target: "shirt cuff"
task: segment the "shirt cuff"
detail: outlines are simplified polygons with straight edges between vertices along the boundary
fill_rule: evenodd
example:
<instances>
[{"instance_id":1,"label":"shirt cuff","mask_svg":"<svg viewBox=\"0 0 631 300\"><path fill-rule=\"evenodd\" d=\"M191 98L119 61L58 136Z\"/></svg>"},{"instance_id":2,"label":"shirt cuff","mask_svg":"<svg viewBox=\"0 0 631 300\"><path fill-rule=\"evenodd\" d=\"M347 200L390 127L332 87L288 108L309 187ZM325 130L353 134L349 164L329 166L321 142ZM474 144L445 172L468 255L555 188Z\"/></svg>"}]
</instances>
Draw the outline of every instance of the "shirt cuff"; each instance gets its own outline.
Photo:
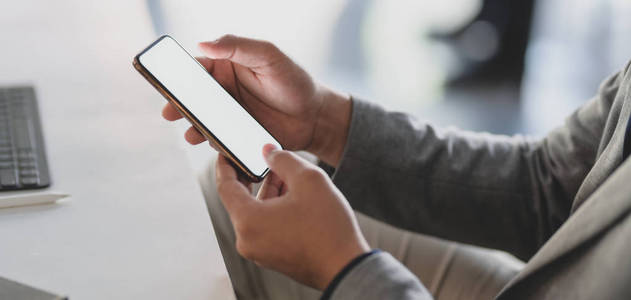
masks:
<instances>
[{"instance_id":1,"label":"shirt cuff","mask_svg":"<svg viewBox=\"0 0 631 300\"><path fill-rule=\"evenodd\" d=\"M358 265L367 258L372 255L382 251L378 249L373 250L362 254L356 257L347 264L332 280L324 291L322 295L321 300L328 300L331 296L336 288L342 280L354 267Z\"/></svg>"}]
</instances>

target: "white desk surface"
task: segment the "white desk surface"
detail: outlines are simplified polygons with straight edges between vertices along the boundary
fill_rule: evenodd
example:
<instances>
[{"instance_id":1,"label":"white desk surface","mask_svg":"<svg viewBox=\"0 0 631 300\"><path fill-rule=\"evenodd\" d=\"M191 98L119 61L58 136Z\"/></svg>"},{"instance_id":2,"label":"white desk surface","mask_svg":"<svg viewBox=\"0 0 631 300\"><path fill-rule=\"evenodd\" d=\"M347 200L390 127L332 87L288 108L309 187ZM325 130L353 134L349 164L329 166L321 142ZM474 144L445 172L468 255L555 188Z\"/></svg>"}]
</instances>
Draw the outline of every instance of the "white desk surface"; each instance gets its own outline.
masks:
<instances>
[{"instance_id":1,"label":"white desk surface","mask_svg":"<svg viewBox=\"0 0 631 300\"><path fill-rule=\"evenodd\" d=\"M0 12L0 84L29 83L36 85L54 190L69 193L73 196L56 205L0 209L0 275L76 299L235 299L197 181L177 140L182 137L159 116L163 100L131 66L132 57L155 38L144 1L47 1L21 0L4 3Z\"/></svg>"}]
</instances>

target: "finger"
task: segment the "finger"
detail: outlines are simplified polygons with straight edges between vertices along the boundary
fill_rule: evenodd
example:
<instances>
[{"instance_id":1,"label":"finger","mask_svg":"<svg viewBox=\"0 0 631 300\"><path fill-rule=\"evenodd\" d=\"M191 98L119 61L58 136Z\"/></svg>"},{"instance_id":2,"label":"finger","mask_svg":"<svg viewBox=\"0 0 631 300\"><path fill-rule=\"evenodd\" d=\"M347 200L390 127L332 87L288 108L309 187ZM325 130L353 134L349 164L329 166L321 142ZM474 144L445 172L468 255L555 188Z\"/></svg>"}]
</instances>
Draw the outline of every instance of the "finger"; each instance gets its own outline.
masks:
<instances>
[{"instance_id":1,"label":"finger","mask_svg":"<svg viewBox=\"0 0 631 300\"><path fill-rule=\"evenodd\" d=\"M316 169L309 162L288 151L276 150L276 146L270 144L266 144L263 149L263 154L270 169L284 182L290 185L300 173L308 169Z\"/></svg>"},{"instance_id":2,"label":"finger","mask_svg":"<svg viewBox=\"0 0 631 300\"><path fill-rule=\"evenodd\" d=\"M203 54L212 59L226 59L247 67L253 69L270 65L284 56L281 51L269 42L230 35L226 35L213 42L205 42L199 43L199 47Z\"/></svg>"},{"instance_id":3,"label":"finger","mask_svg":"<svg viewBox=\"0 0 631 300\"><path fill-rule=\"evenodd\" d=\"M283 185L284 185L281 179L274 173L270 172L263 182L257 196L257 199L262 200L280 196L282 195Z\"/></svg>"},{"instance_id":4,"label":"finger","mask_svg":"<svg viewBox=\"0 0 631 300\"><path fill-rule=\"evenodd\" d=\"M206 141L206 139L198 130L193 127L189 127L185 133L185 140L191 144L196 145Z\"/></svg>"},{"instance_id":5,"label":"finger","mask_svg":"<svg viewBox=\"0 0 631 300\"><path fill-rule=\"evenodd\" d=\"M176 109L174 105L169 102L163 107L162 111L162 115L166 120L173 121L180 119L183 117L180 112Z\"/></svg>"},{"instance_id":6,"label":"finger","mask_svg":"<svg viewBox=\"0 0 631 300\"><path fill-rule=\"evenodd\" d=\"M241 173L237 171L237 170L234 166L231 161L222 154L218 154L218 160L222 159L226 161L227 163L235 173L236 179L239 183L240 183L245 187L249 194L253 194L251 192L251 182L244 179Z\"/></svg>"},{"instance_id":7,"label":"finger","mask_svg":"<svg viewBox=\"0 0 631 300\"><path fill-rule=\"evenodd\" d=\"M237 172L238 181L248 188L248 189L252 195L251 191L252 191L251 187L253 183L251 179L246 175L242 172Z\"/></svg>"},{"instance_id":8,"label":"finger","mask_svg":"<svg viewBox=\"0 0 631 300\"><path fill-rule=\"evenodd\" d=\"M222 155L219 155L216 164L216 183L218 194L226 209L231 216L238 215L241 210L245 209L256 201L246 186L239 182L237 172L230 164L227 158Z\"/></svg>"},{"instance_id":9,"label":"finger","mask_svg":"<svg viewBox=\"0 0 631 300\"><path fill-rule=\"evenodd\" d=\"M214 141L210 140L209 139L209 144L215 151L220 152L219 148L215 143Z\"/></svg>"},{"instance_id":10,"label":"finger","mask_svg":"<svg viewBox=\"0 0 631 300\"><path fill-rule=\"evenodd\" d=\"M227 158L223 154L219 154L217 158L216 167L216 179L217 183L225 181L237 180L237 172L230 164Z\"/></svg>"},{"instance_id":11,"label":"finger","mask_svg":"<svg viewBox=\"0 0 631 300\"><path fill-rule=\"evenodd\" d=\"M194 58L207 70L207 72L212 74L214 70L214 60L211 59L207 57L203 57L199 56Z\"/></svg>"}]
</instances>

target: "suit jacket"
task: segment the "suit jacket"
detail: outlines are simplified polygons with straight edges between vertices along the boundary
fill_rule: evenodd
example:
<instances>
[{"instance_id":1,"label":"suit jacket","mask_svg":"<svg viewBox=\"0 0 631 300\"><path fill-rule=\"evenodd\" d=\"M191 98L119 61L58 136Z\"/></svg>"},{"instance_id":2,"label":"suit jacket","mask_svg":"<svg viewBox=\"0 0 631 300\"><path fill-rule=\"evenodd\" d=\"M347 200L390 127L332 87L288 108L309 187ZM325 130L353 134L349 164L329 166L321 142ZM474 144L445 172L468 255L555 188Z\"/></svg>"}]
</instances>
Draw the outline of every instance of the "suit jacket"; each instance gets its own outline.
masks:
<instances>
[{"instance_id":1,"label":"suit jacket","mask_svg":"<svg viewBox=\"0 0 631 300\"><path fill-rule=\"evenodd\" d=\"M511 137L436 128L401 113L388 112L377 106L353 99L353 110L349 136L342 160L332 178L356 210L401 228L448 239L507 251L528 262L523 270L498 294L497 299L631 299L631 159L623 160L623 148L627 124L631 113L631 72L628 65L624 70L606 80L601 86L596 96L566 119L565 124L539 140L518 136ZM332 299L430 299L431 295L409 271L385 252L367 258L345 276L332 294Z\"/></svg>"}]
</instances>

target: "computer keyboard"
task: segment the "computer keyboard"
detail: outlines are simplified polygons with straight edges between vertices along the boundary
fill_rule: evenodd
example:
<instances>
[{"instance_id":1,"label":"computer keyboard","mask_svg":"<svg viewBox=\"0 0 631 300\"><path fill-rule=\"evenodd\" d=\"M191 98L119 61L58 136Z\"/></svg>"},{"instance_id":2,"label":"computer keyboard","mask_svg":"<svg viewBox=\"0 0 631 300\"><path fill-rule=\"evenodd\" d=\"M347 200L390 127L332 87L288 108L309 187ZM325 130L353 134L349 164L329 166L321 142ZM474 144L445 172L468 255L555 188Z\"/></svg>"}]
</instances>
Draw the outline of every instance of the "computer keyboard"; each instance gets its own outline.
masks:
<instances>
[{"instance_id":1,"label":"computer keyboard","mask_svg":"<svg viewBox=\"0 0 631 300\"><path fill-rule=\"evenodd\" d=\"M33 87L27 86L17 87L0 87L0 191L42 188L50 185L49 171L45 155L43 139L35 93Z\"/></svg>"}]
</instances>

